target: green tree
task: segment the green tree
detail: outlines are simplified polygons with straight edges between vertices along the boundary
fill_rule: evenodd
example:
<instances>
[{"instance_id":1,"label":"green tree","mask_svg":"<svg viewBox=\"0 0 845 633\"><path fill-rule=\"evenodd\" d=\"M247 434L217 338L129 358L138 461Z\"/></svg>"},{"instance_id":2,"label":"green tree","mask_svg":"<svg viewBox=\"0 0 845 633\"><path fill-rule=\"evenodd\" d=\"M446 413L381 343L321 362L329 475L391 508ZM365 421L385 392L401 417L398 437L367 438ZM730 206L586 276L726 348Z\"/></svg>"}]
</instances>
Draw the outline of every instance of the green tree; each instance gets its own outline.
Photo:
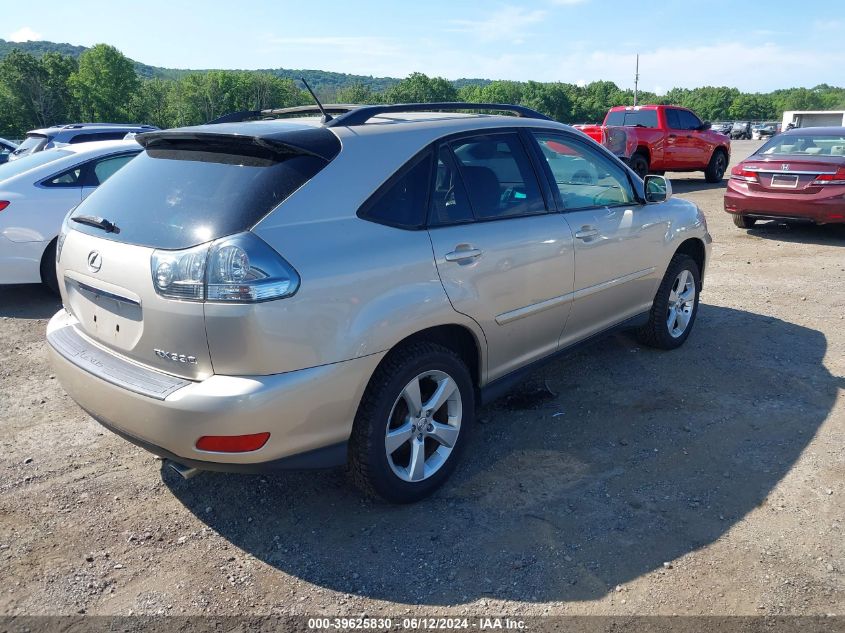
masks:
<instances>
[{"instance_id":1,"label":"green tree","mask_svg":"<svg viewBox=\"0 0 845 633\"><path fill-rule=\"evenodd\" d=\"M14 49L0 64L0 101L4 120L3 127L21 132L32 128L49 126L67 120L75 109L67 84L69 77L75 69L75 60L55 53L49 53L40 58Z\"/></svg>"},{"instance_id":2,"label":"green tree","mask_svg":"<svg viewBox=\"0 0 845 633\"><path fill-rule=\"evenodd\" d=\"M430 78L422 73L416 72L389 89L385 93L385 100L389 103L413 103L452 102L458 100L458 92L452 83L445 79L438 77Z\"/></svg>"},{"instance_id":3,"label":"green tree","mask_svg":"<svg viewBox=\"0 0 845 633\"><path fill-rule=\"evenodd\" d=\"M70 76L71 90L78 102L81 116L92 121L117 121L129 119L130 104L140 85L132 62L114 47L104 44L97 44L80 55L78 70Z\"/></svg>"},{"instance_id":4,"label":"green tree","mask_svg":"<svg viewBox=\"0 0 845 633\"><path fill-rule=\"evenodd\" d=\"M378 94L373 91L369 86L361 82L356 82L347 87L338 89L335 96L336 103L359 104L373 104L378 103L380 99Z\"/></svg>"}]
</instances>

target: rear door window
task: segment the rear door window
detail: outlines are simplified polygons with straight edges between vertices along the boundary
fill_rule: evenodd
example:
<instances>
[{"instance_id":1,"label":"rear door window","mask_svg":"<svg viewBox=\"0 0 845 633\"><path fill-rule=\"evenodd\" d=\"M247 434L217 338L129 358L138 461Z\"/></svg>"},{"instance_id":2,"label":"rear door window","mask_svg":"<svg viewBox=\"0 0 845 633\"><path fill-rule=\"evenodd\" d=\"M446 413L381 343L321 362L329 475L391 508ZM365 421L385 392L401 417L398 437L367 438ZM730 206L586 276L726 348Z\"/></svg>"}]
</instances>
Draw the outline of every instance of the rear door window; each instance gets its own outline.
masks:
<instances>
[{"instance_id":1,"label":"rear door window","mask_svg":"<svg viewBox=\"0 0 845 633\"><path fill-rule=\"evenodd\" d=\"M77 207L73 215L90 215L104 217L119 227L119 232L106 233L96 228L75 222L74 229L99 237L142 246L166 249L181 249L249 229L328 164L325 159L309 154L287 153L246 142L177 141L154 143L111 177L112 186L99 188Z\"/></svg>"},{"instance_id":2,"label":"rear door window","mask_svg":"<svg viewBox=\"0 0 845 633\"><path fill-rule=\"evenodd\" d=\"M547 209L531 162L516 132L465 138L451 142L451 147L476 220L494 219L544 213Z\"/></svg>"},{"instance_id":3,"label":"rear door window","mask_svg":"<svg viewBox=\"0 0 845 633\"><path fill-rule=\"evenodd\" d=\"M667 108L665 112L667 123L668 128L677 130L682 129L681 124L681 120L679 114L679 110L672 108Z\"/></svg>"}]
</instances>

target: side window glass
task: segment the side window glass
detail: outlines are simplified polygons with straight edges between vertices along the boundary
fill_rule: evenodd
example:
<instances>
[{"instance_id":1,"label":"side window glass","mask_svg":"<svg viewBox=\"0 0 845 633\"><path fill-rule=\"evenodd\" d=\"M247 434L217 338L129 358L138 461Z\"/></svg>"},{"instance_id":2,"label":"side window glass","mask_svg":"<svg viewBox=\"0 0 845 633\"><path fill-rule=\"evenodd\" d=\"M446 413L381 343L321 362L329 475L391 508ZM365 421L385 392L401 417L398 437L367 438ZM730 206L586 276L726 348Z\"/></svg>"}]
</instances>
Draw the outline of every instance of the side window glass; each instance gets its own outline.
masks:
<instances>
[{"instance_id":1,"label":"side window glass","mask_svg":"<svg viewBox=\"0 0 845 633\"><path fill-rule=\"evenodd\" d=\"M488 219L545 213L546 207L532 166L518 134L501 134L453 141L452 148L475 215L476 219Z\"/></svg>"},{"instance_id":2,"label":"side window glass","mask_svg":"<svg viewBox=\"0 0 845 633\"><path fill-rule=\"evenodd\" d=\"M81 186L82 165L74 168L61 173L46 181L43 184L50 187L72 187Z\"/></svg>"},{"instance_id":3,"label":"side window glass","mask_svg":"<svg viewBox=\"0 0 845 633\"><path fill-rule=\"evenodd\" d=\"M560 136L535 132L533 133L548 164L560 194L560 199L564 210L569 210L608 206L615 206L635 203L635 198L630 183L624 170L607 158L580 144Z\"/></svg>"},{"instance_id":4,"label":"side window glass","mask_svg":"<svg viewBox=\"0 0 845 633\"><path fill-rule=\"evenodd\" d=\"M94 174L94 182L91 186L96 186L103 183L133 158L135 154L107 158L96 163L93 170Z\"/></svg>"},{"instance_id":5,"label":"side window glass","mask_svg":"<svg viewBox=\"0 0 845 633\"><path fill-rule=\"evenodd\" d=\"M455 165L454 159L448 146L441 146L439 150L431 202L431 214L430 223L435 224L451 224L470 221L474 219L468 196L463 183Z\"/></svg>"},{"instance_id":6,"label":"side window glass","mask_svg":"<svg viewBox=\"0 0 845 633\"><path fill-rule=\"evenodd\" d=\"M682 129L690 130L694 130L701 125L701 121L692 113L685 110L681 110L677 112L680 116Z\"/></svg>"},{"instance_id":7,"label":"side window glass","mask_svg":"<svg viewBox=\"0 0 845 633\"><path fill-rule=\"evenodd\" d=\"M368 201L364 203L358 213L359 217L379 223L406 229L415 229L424 226L428 198L431 164L431 152L426 152L411 160L373 194Z\"/></svg>"},{"instance_id":8,"label":"side window glass","mask_svg":"<svg viewBox=\"0 0 845 633\"><path fill-rule=\"evenodd\" d=\"M678 110L669 108L665 110L667 124L670 129L682 129Z\"/></svg>"}]
</instances>

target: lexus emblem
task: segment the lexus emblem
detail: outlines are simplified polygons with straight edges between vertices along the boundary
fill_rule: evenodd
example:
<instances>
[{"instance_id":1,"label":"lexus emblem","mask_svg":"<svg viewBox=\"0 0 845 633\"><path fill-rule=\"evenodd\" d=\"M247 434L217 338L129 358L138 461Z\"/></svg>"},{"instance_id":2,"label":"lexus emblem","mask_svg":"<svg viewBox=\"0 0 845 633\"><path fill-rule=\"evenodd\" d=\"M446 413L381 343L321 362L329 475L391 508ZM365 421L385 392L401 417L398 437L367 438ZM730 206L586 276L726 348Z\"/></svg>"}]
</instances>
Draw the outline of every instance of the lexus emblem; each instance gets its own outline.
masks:
<instances>
[{"instance_id":1,"label":"lexus emblem","mask_svg":"<svg viewBox=\"0 0 845 633\"><path fill-rule=\"evenodd\" d=\"M788 164L782 164L782 171L789 171L790 165Z\"/></svg>"},{"instance_id":2,"label":"lexus emblem","mask_svg":"<svg viewBox=\"0 0 845 633\"><path fill-rule=\"evenodd\" d=\"M94 250L88 254L87 261L88 268L91 272L96 273L101 269L102 263L102 258L99 252Z\"/></svg>"}]
</instances>

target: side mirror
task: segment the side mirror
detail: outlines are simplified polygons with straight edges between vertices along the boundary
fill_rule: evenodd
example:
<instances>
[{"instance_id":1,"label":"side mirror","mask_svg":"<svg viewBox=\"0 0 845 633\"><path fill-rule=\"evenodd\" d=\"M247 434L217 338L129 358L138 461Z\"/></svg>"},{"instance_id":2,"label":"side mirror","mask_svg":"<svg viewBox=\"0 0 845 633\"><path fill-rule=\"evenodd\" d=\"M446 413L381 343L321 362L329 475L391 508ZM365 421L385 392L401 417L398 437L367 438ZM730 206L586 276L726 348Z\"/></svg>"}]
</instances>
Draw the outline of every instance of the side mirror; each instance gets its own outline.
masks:
<instances>
[{"instance_id":1,"label":"side mirror","mask_svg":"<svg viewBox=\"0 0 845 633\"><path fill-rule=\"evenodd\" d=\"M658 203L667 201L672 195L672 191L671 182L663 176L655 175L647 175L644 180L645 199L647 203Z\"/></svg>"},{"instance_id":2,"label":"side mirror","mask_svg":"<svg viewBox=\"0 0 845 633\"><path fill-rule=\"evenodd\" d=\"M699 131L705 131L710 129L712 125L712 123L708 121L704 121L697 129Z\"/></svg>"},{"instance_id":3,"label":"side mirror","mask_svg":"<svg viewBox=\"0 0 845 633\"><path fill-rule=\"evenodd\" d=\"M0 152L0 165L1 165L8 162L9 158L9 152Z\"/></svg>"}]
</instances>

